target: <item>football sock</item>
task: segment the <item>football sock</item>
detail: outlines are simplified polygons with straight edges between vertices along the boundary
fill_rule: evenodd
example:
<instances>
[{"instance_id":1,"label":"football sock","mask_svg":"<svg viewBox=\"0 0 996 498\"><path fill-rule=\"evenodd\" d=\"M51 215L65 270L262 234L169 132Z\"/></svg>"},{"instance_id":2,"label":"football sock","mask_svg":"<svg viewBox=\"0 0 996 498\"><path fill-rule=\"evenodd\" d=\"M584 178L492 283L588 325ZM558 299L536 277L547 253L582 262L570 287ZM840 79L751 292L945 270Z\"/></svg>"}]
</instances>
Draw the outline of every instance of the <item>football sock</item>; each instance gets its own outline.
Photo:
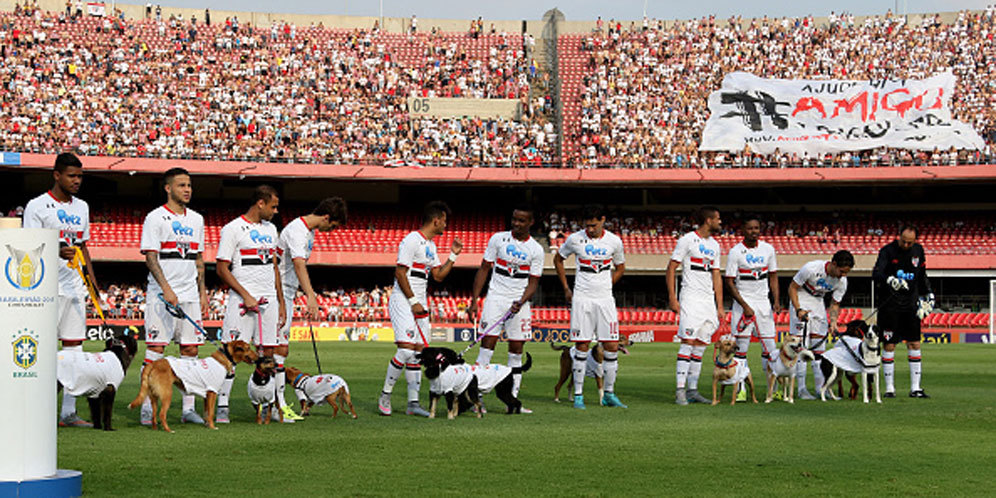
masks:
<instances>
[{"instance_id":1,"label":"football sock","mask_svg":"<svg viewBox=\"0 0 996 498\"><path fill-rule=\"evenodd\" d=\"M921 358L922 354L920 349L909 349L907 350L910 373L910 391L916 391L921 390L920 381L921 383Z\"/></svg>"},{"instance_id":2,"label":"football sock","mask_svg":"<svg viewBox=\"0 0 996 498\"><path fill-rule=\"evenodd\" d=\"M60 413L60 417L66 417L75 413L76 413L76 396L70 395L64 388L63 393L63 399ZM78 346L63 346L62 351L72 351L83 352L82 344Z\"/></svg>"},{"instance_id":3,"label":"football sock","mask_svg":"<svg viewBox=\"0 0 996 498\"><path fill-rule=\"evenodd\" d=\"M750 336L746 337L740 337L736 338L736 343L737 349L735 354L735 358L739 360L746 360L750 341Z\"/></svg>"},{"instance_id":4,"label":"football sock","mask_svg":"<svg viewBox=\"0 0 996 498\"><path fill-rule=\"evenodd\" d=\"M777 347L774 339L770 338L761 338L762 347L762 365L766 373L769 370L772 359L772 355L777 354Z\"/></svg>"},{"instance_id":5,"label":"football sock","mask_svg":"<svg viewBox=\"0 0 996 498\"><path fill-rule=\"evenodd\" d=\"M895 392L894 378L895 374L895 365L894 361L895 351L887 351L883 350L882 355L883 374L885 383L885 392Z\"/></svg>"},{"instance_id":6,"label":"football sock","mask_svg":"<svg viewBox=\"0 0 996 498\"><path fill-rule=\"evenodd\" d=\"M800 358L796 362L795 372L797 381L796 382L797 391L801 392L806 389L806 380L807 368L808 364Z\"/></svg>"},{"instance_id":7,"label":"football sock","mask_svg":"<svg viewBox=\"0 0 996 498\"><path fill-rule=\"evenodd\" d=\"M143 369L152 363L164 357L162 353L146 349L145 353L145 357L143 365ZM143 402L142 407L143 410L152 411L151 399L147 396ZM139 376L141 379L141 371Z\"/></svg>"},{"instance_id":8,"label":"football sock","mask_svg":"<svg viewBox=\"0 0 996 498\"><path fill-rule=\"evenodd\" d=\"M603 366L604 392L614 392L614 384L617 376L618 368L618 352L605 351L603 354Z\"/></svg>"},{"instance_id":9,"label":"football sock","mask_svg":"<svg viewBox=\"0 0 996 498\"><path fill-rule=\"evenodd\" d=\"M408 363L406 366L405 375L407 383L408 402L418 402L420 389L422 372L419 363Z\"/></svg>"},{"instance_id":10,"label":"football sock","mask_svg":"<svg viewBox=\"0 0 996 498\"><path fill-rule=\"evenodd\" d=\"M697 390L698 383L702 366L702 357L707 346L701 346L697 345L692 347L692 351L690 357L690 362L688 370L688 376L686 388L693 391Z\"/></svg>"},{"instance_id":11,"label":"football sock","mask_svg":"<svg viewBox=\"0 0 996 498\"><path fill-rule=\"evenodd\" d=\"M522 376L522 372L521 368L522 364L522 354L508 353L508 366L512 369L513 383L513 387L512 392L513 396L517 397L521 386Z\"/></svg>"},{"instance_id":12,"label":"football sock","mask_svg":"<svg viewBox=\"0 0 996 498\"><path fill-rule=\"evenodd\" d=\"M485 366L489 365L492 357L494 353L494 350L481 347L477 358L476 363L481 366Z\"/></svg>"},{"instance_id":13,"label":"football sock","mask_svg":"<svg viewBox=\"0 0 996 498\"><path fill-rule=\"evenodd\" d=\"M573 369L574 393L576 395L583 395L583 389L586 366L587 359L589 352L585 351L576 350L574 354Z\"/></svg>"},{"instance_id":14,"label":"football sock","mask_svg":"<svg viewBox=\"0 0 996 498\"><path fill-rule=\"evenodd\" d=\"M678 390L685 389L691 355L692 350L692 346L687 344L681 344L677 353L676 370L676 385Z\"/></svg>"},{"instance_id":15,"label":"football sock","mask_svg":"<svg viewBox=\"0 0 996 498\"><path fill-rule=\"evenodd\" d=\"M279 407L287 406L284 394L286 382L286 374L284 364L286 360L285 356L274 354L274 360L276 364L274 379L276 383L275 389Z\"/></svg>"},{"instance_id":16,"label":"football sock","mask_svg":"<svg viewBox=\"0 0 996 498\"><path fill-rule=\"evenodd\" d=\"M394 386L404 370L406 364L410 358L414 355L414 351L402 348L398 348L389 363L382 392L389 394L393 392Z\"/></svg>"},{"instance_id":17,"label":"football sock","mask_svg":"<svg viewBox=\"0 0 996 498\"><path fill-rule=\"evenodd\" d=\"M812 363L812 366L814 378L814 386L817 392L822 388L824 381L824 376L821 368L822 356L822 352L814 352L815 359Z\"/></svg>"},{"instance_id":18,"label":"football sock","mask_svg":"<svg viewBox=\"0 0 996 498\"><path fill-rule=\"evenodd\" d=\"M235 376L234 372L227 374L223 382L221 390L218 394L218 407L229 407L229 399Z\"/></svg>"}]
</instances>

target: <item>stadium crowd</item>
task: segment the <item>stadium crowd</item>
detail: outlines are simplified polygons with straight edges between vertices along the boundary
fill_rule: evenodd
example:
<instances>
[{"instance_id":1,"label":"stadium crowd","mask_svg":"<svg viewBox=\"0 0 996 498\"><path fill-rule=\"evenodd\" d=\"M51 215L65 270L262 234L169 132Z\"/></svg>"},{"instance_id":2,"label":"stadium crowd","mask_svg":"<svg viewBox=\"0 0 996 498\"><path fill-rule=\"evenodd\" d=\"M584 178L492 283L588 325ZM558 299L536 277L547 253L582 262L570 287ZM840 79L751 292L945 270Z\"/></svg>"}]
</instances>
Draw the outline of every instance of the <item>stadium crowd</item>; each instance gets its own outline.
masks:
<instances>
[{"instance_id":1,"label":"stadium crowd","mask_svg":"<svg viewBox=\"0 0 996 498\"><path fill-rule=\"evenodd\" d=\"M632 167L671 167L684 168L945 165L991 162L996 134L996 110L993 106L994 8L981 12L960 12L954 24L943 24L938 16L929 16L917 25L906 24L906 17L887 14L856 23L853 14L830 14L827 25L818 26L812 18L750 19L732 18L724 22L713 17L672 23L645 20L641 27L634 23L627 28L615 21L589 35L572 38L563 61L572 56L581 59L583 69L577 100L579 115L565 131L565 161L580 165L620 165ZM709 116L707 99L728 72L742 71L768 78L821 79L925 78L951 69L957 78L956 94L952 100L954 118L971 124L988 143L985 151L951 150L913 151L886 148L815 156L779 153L765 157L746 148L736 153L699 152L700 134Z\"/></svg>"},{"instance_id":2,"label":"stadium crowd","mask_svg":"<svg viewBox=\"0 0 996 498\"><path fill-rule=\"evenodd\" d=\"M531 82L542 79L536 60L530 57L532 38L501 33L476 36L431 31L408 36L383 33L377 29L345 31L277 22L266 28L241 22L236 17L211 25L177 16L134 21L121 16L97 18L20 6L13 12L0 12L0 83L0 143L7 151L52 152L70 149L86 155L330 163L508 164L551 160L553 126L547 117L552 109L547 95L530 95ZM519 99L522 118L409 118L407 97L453 97Z\"/></svg>"}]
</instances>

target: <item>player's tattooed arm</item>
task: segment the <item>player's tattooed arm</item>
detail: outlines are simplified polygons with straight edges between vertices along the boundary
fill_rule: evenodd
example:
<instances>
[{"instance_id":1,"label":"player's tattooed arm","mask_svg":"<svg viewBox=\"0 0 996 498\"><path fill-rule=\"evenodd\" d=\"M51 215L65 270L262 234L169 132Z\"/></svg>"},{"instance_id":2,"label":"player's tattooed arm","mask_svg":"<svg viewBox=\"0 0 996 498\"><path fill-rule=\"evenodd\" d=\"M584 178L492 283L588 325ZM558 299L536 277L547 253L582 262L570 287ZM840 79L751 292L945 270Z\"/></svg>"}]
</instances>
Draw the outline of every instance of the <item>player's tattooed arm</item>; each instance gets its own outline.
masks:
<instances>
[{"instance_id":1,"label":"player's tattooed arm","mask_svg":"<svg viewBox=\"0 0 996 498\"><path fill-rule=\"evenodd\" d=\"M202 318L207 318L209 310L209 304L205 280L205 265L202 254L198 253L195 261L195 265L197 272L197 278L198 292L201 308Z\"/></svg>"}]
</instances>

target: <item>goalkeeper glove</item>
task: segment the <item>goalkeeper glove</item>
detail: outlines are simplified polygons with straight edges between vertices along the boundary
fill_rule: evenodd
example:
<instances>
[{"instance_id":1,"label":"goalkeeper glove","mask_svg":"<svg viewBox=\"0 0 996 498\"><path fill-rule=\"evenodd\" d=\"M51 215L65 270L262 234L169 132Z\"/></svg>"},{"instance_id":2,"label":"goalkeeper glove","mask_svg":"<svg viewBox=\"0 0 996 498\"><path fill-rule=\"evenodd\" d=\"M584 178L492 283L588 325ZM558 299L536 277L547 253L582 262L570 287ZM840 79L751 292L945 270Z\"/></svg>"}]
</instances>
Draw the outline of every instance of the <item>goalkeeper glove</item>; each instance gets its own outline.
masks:
<instances>
[{"instance_id":1,"label":"goalkeeper glove","mask_svg":"<svg viewBox=\"0 0 996 498\"><path fill-rule=\"evenodd\" d=\"M889 286L895 291L904 290L908 290L908 285L906 281L900 279L895 276L889 276L886 281Z\"/></svg>"}]
</instances>

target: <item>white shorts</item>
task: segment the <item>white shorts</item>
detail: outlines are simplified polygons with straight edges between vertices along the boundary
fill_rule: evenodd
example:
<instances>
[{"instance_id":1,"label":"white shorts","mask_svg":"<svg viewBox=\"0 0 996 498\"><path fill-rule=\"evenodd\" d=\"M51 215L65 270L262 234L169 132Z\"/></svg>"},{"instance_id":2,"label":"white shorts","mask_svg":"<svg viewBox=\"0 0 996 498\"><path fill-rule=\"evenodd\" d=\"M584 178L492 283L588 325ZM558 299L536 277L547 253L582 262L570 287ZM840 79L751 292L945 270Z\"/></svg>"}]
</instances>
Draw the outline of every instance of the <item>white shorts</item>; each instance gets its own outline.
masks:
<instances>
[{"instance_id":1,"label":"white shorts","mask_svg":"<svg viewBox=\"0 0 996 498\"><path fill-rule=\"evenodd\" d=\"M619 331L618 316L614 298L592 299L574 296L572 301L571 318L571 328L570 341L579 342L597 340L601 342L619 341Z\"/></svg>"},{"instance_id":2,"label":"white shorts","mask_svg":"<svg viewBox=\"0 0 996 498\"><path fill-rule=\"evenodd\" d=\"M415 344L428 344L431 339L429 318L427 317L416 320L412 314L411 306L401 293L392 293L389 300L389 314L396 343ZM429 306L423 302L423 307Z\"/></svg>"},{"instance_id":3,"label":"white shorts","mask_svg":"<svg viewBox=\"0 0 996 498\"><path fill-rule=\"evenodd\" d=\"M741 325L741 321L743 314L743 309L738 302L734 301L732 308L731 325L733 335L738 338L756 336L759 338L774 338L776 335L776 329L770 301L765 300L763 301L748 301L748 305L753 309L755 321L748 320Z\"/></svg>"},{"instance_id":4,"label":"white shorts","mask_svg":"<svg viewBox=\"0 0 996 498\"><path fill-rule=\"evenodd\" d=\"M285 287L283 289L286 312L286 319L284 325L278 330L277 341L279 345L289 345L289 339L294 313L294 299L296 295L296 289L292 289Z\"/></svg>"},{"instance_id":5,"label":"white shorts","mask_svg":"<svg viewBox=\"0 0 996 498\"><path fill-rule=\"evenodd\" d=\"M682 340L697 340L707 344L712 343L712 336L719 326L715 301L712 296L696 296L692 299L681 299L680 304L678 338Z\"/></svg>"},{"instance_id":6,"label":"white shorts","mask_svg":"<svg viewBox=\"0 0 996 498\"><path fill-rule=\"evenodd\" d=\"M500 336L504 330L507 340L514 341L528 341L532 339L531 316L531 308L530 303L524 303L517 314L509 316L502 325L494 326L494 324L502 319L508 311L515 299L502 298L488 296L483 303L479 328L482 333L493 327L487 336Z\"/></svg>"},{"instance_id":7,"label":"white shorts","mask_svg":"<svg viewBox=\"0 0 996 498\"><path fill-rule=\"evenodd\" d=\"M823 341L828 331L826 310L823 306L809 310L808 325L808 330L804 330L806 322L798 320L795 308L790 305L790 326L789 331L792 336L808 336L809 340L804 346L817 352L823 352L826 348L826 341ZM813 348L816 343L820 343L819 347Z\"/></svg>"},{"instance_id":8,"label":"white shorts","mask_svg":"<svg viewBox=\"0 0 996 498\"><path fill-rule=\"evenodd\" d=\"M174 317L167 309L166 304L161 300L157 298L146 303L145 324L145 336L146 344L152 346L167 346L171 340L182 346L198 346L203 345L205 339L193 325L188 320ZM200 305L198 301L179 303L180 308L191 318L202 326Z\"/></svg>"},{"instance_id":9,"label":"white shorts","mask_svg":"<svg viewBox=\"0 0 996 498\"><path fill-rule=\"evenodd\" d=\"M260 313L248 312L243 315L240 306L244 301L237 293L229 292L225 314L222 327L221 340L225 343L235 340L241 340L260 347L274 347L281 344L278 339L277 326L279 318L279 303L275 296L266 296L267 303L259 306Z\"/></svg>"},{"instance_id":10,"label":"white shorts","mask_svg":"<svg viewBox=\"0 0 996 498\"><path fill-rule=\"evenodd\" d=\"M86 339L86 299L79 297L72 297L59 295L57 299L58 323L57 327L59 339L65 341L81 341Z\"/></svg>"}]
</instances>

